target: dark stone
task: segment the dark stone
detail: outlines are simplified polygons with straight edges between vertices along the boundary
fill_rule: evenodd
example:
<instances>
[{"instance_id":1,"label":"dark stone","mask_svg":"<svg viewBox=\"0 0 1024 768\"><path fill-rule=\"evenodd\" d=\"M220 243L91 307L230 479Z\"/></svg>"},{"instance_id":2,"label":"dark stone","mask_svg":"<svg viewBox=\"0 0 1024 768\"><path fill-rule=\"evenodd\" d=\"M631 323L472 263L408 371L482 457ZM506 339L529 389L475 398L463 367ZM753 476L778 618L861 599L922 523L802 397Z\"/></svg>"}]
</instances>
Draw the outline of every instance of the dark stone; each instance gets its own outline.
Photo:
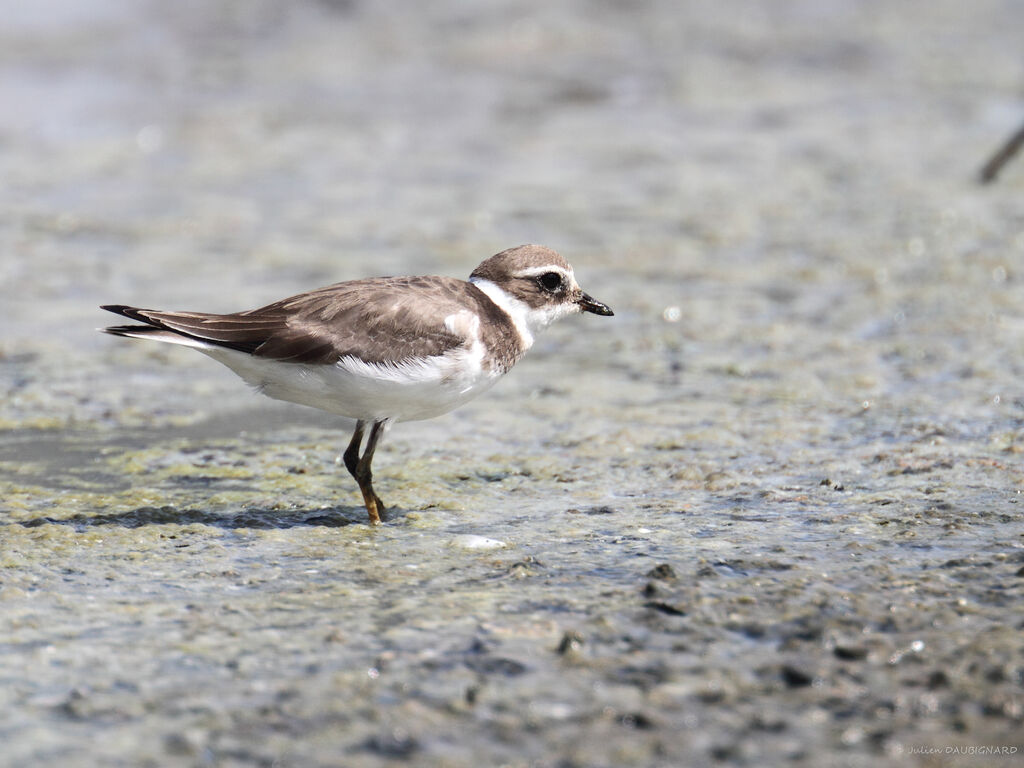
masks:
<instances>
[{"instance_id":1,"label":"dark stone","mask_svg":"<svg viewBox=\"0 0 1024 768\"><path fill-rule=\"evenodd\" d=\"M710 755L714 760L723 762L736 760L739 756L739 746L737 742L733 744L722 744L713 746L710 750Z\"/></svg>"},{"instance_id":2,"label":"dark stone","mask_svg":"<svg viewBox=\"0 0 1024 768\"><path fill-rule=\"evenodd\" d=\"M410 757L419 750L419 745L416 739L409 735L398 731L394 731L386 734L369 737L362 745L363 750L385 757L402 759Z\"/></svg>"},{"instance_id":3,"label":"dark stone","mask_svg":"<svg viewBox=\"0 0 1024 768\"><path fill-rule=\"evenodd\" d=\"M678 576L671 564L663 563L656 566L647 572L646 576L649 578L667 581L677 580Z\"/></svg>"},{"instance_id":4,"label":"dark stone","mask_svg":"<svg viewBox=\"0 0 1024 768\"><path fill-rule=\"evenodd\" d=\"M561 655L567 655L579 652L582 646L585 641L582 635L575 631L566 631L560 641L555 651Z\"/></svg>"},{"instance_id":5,"label":"dark stone","mask_svg":"<svg viewBox=\"0 0 1024 768\"><path fill-rule=\"evenodd\" d=\"M988 668L984 674L984 678L989 682L998 684L1006 681L1007 677L1005 670L1002 666L997 665Z\"/></svg>"},{"instance_id":6,"label":"dark stone","mask_svg":"<svg viewBox=\"0 0 1024 768\"><path fill-rule=\"evenodd\" d=\"M800 669L788 664L782 666L780 672L783 680L788 687L793 688L810 686L813 681L813 676Z\"/></svg>"},{"instance_id":7,"label":"dark stone","mask_svg":"<svg viewBox=\"0 0 1024 768\"><path fill-rule=\"evenodd\" d=\"M644 606L670 616L686 616L686 612L683 610L663 601L649 601L644 604Z\"/></svg>"},{"instance_id":8,"label":"dark stone","mask_svg":"<svg viewBox=\"0 0 1024 768\"><path fill-rule=\"evenodd\" d=\"M951 568L958 567L967 566L972 564L970 559L964 558L955 558L949 560L942 564L941 568Z\"/></svg>"},{"instance_id":9,"label":"dark stone","mask_svg":"<svg viewBox=\"0 0 1024 768\"><path fill-rule=\"evenodd\" d=\"M788 626L783 627L785 638L790 640L809 641L816 641L820 639L824 632L824 625L818 615L812 616L804 616L798 617L788 623Z\"/></svg>"},{"instance_id":10,"label":"dark stone","mask_svg":"<svg viewBox=\"0 0 1024 768\"><path fill-rule=\"evenodd\" d=\"M661 664L640 667L636 666L625 666L613 671L610 676L614 682L635 686L644 690L650 689L667 681L669 677L669 671Z\"/></svg>"},{"instance_id":11,"label":"dark stone","mask_svg":"<svg viewBox=\"0 0 1024 768\"><path fill-rule=\"evenodd\" d=\"M633 713L624 713L618 716L616 720L619 724L627 728L639 730L654 730L658 725L648 716L640 711Z\"/></svg>"},{"instance_id":12,"label":"dark stone","mask_svg":"<svg viewBox=\"0 0 1024 768\"><path fill-rule=\"evenodd\" d=\"M496 482L500 482L513 475L511 472L503 471L497 471L493 472L480 472L476 475L483 481L492 483Z\"/></svg>"},{"instance_id":13,"label":"dark stone","mask_svg":"<svg viewBox=\"0 0 1024 768\"><path fill-rule=\"evenodd\" d=\"M750 720L750 729L771 733L780 733L786 730L787 724L785 720L767 715L757 715Z\"/></svg>"},{"instance_id":14,"label":"dark stone","mask_svg":"<svg viewBox=\"0 0 1024 768\"><path fill-rule=\"evenodd\" d=\"M500 657L471 658L465 662L467 667L479 673L487 675L497 674L506 677L515 677L523 674L527 671L527 667L521 663L511 659Z\"/></svg>"},{"instance_id":15,"label":"dark stone","mask_svg":"<svg viewBox=\"0 0 1024 768\"><path fill-rule=\"evenodd\" d=\"M836 646L834 650L834 655L841 660L850 661L857 661L864 660L868 654L867 648L856 646Z\"/></svg>"},{"instance_id":16,"label":"dark stone","mask_svg":"<svg viewBox=\"0 0 1024 768\"><path fill-rule=\"evenodd\" d=\"M767 628L762 624L755 621L746 621L728 625L728 629L742 634L747 637L755 640L764 638L767 634Z\"/></svg>"}]
</instances>

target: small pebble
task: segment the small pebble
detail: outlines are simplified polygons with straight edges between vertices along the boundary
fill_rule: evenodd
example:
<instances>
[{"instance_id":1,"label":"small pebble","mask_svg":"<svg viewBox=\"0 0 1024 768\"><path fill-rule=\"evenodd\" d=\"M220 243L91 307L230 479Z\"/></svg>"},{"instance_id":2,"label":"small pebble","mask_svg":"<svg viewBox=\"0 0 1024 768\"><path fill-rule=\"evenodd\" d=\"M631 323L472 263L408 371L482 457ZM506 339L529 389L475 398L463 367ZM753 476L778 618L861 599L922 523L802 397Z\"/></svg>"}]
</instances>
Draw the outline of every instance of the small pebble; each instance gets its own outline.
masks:
<instances>
[{"instance_id":1,"label":"small pebble","mask_svg":"<svg viewBox=\"0 0 1024 768\"><path fill-rule=\"evenodd\" d=\"M555 651L560 655L575 655L579 653L584 642L583 636L575 631L566 631Z\"/></svg>"}]
</instances>

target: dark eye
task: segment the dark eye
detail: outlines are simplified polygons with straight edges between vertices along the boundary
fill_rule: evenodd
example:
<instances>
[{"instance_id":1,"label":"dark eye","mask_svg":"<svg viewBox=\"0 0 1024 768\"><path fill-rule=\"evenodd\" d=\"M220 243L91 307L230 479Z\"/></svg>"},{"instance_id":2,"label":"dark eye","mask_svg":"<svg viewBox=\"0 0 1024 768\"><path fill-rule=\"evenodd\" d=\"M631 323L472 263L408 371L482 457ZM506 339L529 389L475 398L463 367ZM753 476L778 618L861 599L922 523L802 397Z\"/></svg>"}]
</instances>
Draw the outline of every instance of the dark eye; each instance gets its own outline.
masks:
<instances>
[{"instance_id":1,"label":"dark eye","mask_svg":"<svg viewBox=\"0 0 1024 768\"><path fill-rule=\"evenodd\" d=\"M558 273L552 272L548 272L539 277L539 282L542 288L548 291L553 292L557 291L562 285L562 277Z\"/></svg>"}]
</instances>

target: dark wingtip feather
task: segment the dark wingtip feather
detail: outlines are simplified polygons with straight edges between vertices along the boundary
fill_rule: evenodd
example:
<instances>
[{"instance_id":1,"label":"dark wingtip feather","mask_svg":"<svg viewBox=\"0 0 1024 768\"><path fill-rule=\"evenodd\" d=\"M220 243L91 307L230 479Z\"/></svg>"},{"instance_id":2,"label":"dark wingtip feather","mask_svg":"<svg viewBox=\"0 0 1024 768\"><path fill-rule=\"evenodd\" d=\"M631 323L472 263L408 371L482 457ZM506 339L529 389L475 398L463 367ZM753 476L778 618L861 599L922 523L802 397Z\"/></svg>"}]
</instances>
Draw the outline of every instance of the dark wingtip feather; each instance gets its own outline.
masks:
<instances>
[{"instance_id":1,"label":"dark wingtip feather","mask_svg":"<svg viewBox=\"0 0 1024 768\"><path fill-rule=\"evenodd\" d=\"M141 315L142 310L138 308L125 305L101 305L100 308L107 311L142 322L149 322L145 317Z\"/></svg>"}]
</instances>

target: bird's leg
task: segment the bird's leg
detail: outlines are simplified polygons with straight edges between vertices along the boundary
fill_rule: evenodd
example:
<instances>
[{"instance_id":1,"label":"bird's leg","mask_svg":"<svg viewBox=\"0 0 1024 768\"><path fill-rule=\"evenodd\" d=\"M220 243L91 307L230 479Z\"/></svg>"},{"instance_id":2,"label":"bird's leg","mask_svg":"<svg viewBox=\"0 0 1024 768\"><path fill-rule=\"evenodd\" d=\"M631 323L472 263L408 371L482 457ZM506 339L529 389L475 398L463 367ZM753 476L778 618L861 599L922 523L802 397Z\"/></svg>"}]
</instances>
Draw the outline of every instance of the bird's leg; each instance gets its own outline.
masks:
<instances>
[{"instance_id":1,"label":"bird's leg","mask_svg":"<svg viewBox=\"0 0 1024 768\"><path fill-rule=\"evenodd\" d=\"M369 497L375 505L371 508L360 472L360 451L366 423L364 420L357 420L354 432L348 446L342 455L346 468L359 485L364 497L364 502L366 506L371 524L380 524L380 512L384 506L379 504L379 500L374 496ZM365 483L369 485L369 478ZM366 468L369 474L368 464Z\"/></svg>"},{"instance_id":2,"label":"bird's leg","mask_svg":"<svg viewBox=\"0 0 1024 768\"><path fill-rule=\"evenodd\" d=\"M348 446L343 454L343 459L346 467L351 475L356 478L357 465L359 458L359 454L365 426L365 421L361 420L357 420L354 432Z\"/></svg>"},{"instance_id":3,"label":"bird's leg","mask_svg":"<svg viewBox=\"0 0 1024 768\"><path fill-rule=\"evenodd\" d=\"M384 505L374 491L372 485L372 472L371 465L377 444L387 427L388 420L373 422L365 450L356 464L354 476L362 492L370 523L374 525L380 524L385 511ZM362 431L357 423L357 433ZM346 454L350 453L347 449Z\"/></svg>"}]
</instances>

